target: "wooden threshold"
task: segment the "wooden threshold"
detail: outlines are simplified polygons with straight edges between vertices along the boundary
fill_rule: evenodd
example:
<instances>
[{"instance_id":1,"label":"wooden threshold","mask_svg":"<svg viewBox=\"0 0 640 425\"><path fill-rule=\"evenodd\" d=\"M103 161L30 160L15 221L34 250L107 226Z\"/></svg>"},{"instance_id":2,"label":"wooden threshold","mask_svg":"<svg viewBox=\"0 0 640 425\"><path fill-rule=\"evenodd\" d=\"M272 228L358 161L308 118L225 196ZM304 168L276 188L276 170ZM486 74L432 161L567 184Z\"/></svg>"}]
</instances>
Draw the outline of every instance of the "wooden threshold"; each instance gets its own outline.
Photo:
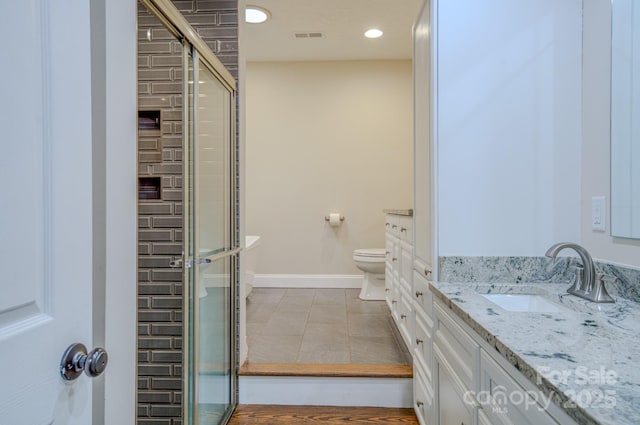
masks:
<instances>
[{"instance_id":1,"label":"wooden threshold","mask_svg":"<svg viewBox=\"0 0 640 425\"><path fill-rule=\"evenodd\" d=\"M291 425L316 424L321 423L326 425L363 424L394 424L419 425L413 409L407 408L352 407L299 406L273 405L239 405L230 420L229 425L271 425L275 424L282 425Z\"/></svg>"},{"instance_id":2,"label":"wooden threshold","mask_svg":"<svg viewBox=\"0 0 640 425\"><path fill-rule=\"evenodd\" d=\"M358 377L381 378L413 378L413 369L411 365L388 364L314 364L292 363L253 363L245 362L239 370L239 376L303 376L326 377Z\"/></svg>"}]
</instances>

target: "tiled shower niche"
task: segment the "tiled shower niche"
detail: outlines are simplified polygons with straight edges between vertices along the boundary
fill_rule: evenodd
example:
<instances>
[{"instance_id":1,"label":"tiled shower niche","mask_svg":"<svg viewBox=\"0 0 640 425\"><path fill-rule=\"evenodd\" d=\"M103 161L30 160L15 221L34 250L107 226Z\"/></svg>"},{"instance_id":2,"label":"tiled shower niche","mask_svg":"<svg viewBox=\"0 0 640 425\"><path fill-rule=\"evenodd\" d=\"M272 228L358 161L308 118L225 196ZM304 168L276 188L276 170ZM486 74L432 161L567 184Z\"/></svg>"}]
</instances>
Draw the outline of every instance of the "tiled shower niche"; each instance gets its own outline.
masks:
<instances>
[{"instance_id":1,"label":"tiled shower niche","mask_svg":"<svg viewBox=\"0 0 640 425\"><path fill-rule=\"evenodd\" d=\"M183 311L182 270L170 268L169 264L173 259L182 255L183 246L182 185L182 46L145 7L138 4L138 186L139 190L138 213L138 403L137 424L142 425L182 425L182 351ZM237 77L237 57L238 23L237 0L175 0L174 4L191 24L230 72Z\"/></svg>"}]
</instances>

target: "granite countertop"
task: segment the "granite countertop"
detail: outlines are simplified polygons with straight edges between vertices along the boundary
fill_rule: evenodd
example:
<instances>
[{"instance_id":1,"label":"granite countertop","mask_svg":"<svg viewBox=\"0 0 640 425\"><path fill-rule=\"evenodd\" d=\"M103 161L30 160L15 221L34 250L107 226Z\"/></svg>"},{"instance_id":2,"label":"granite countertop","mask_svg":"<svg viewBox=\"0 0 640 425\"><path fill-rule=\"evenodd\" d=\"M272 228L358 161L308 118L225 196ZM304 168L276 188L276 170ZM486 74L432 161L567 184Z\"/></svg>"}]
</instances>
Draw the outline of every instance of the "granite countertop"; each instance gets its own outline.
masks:
<instances>
[{"instance_id":1,"label":"granite countertop","mask_svg":"<svg viewBox=\"0 0 640 425\"><path fill-rule=\"evenodd\" d=\"M441 300L483 339L519 370L539 389L545 400L551 399L579 424L640 424L640 304L620 298L613 304L596 304L566 293L567 284L491 284L469 283L460 284L435 282L430 285L433 295ZM480 295L481 293L538 294L569 307L553 313L515 312L506 311Z\"/></svg>"},{"instance_id":2,"label":"granite countertop","mask_svg":"<svg viewBox=\"0 0 640 425\"><path fill-rule=\"evenodd\" d=\"M398 215L405 216L413 216L413 209L385 209L384 208L383 213L388 214Z\"/></svg>"}]
</instances>

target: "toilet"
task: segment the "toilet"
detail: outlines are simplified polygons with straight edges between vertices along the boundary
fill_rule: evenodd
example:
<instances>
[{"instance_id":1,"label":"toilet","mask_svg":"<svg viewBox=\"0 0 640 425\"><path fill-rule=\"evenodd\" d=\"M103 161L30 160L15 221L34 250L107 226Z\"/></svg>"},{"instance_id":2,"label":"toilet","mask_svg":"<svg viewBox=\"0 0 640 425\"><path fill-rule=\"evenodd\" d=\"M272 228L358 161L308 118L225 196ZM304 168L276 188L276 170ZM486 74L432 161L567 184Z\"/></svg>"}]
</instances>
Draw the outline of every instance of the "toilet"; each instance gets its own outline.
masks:
<instances>
[{"instance_id":1,"label":"toilet","mask_svg":"<svg viewBox=\"0 0 640 425\"><path fill-rule=\"evenodd\" d=\"M364 276L361 291L358 297L363 300L385 300L385 248L380 249L356 249L353 253L353 259L357 268L364 272Z\"/></svg>"}]
</instances>

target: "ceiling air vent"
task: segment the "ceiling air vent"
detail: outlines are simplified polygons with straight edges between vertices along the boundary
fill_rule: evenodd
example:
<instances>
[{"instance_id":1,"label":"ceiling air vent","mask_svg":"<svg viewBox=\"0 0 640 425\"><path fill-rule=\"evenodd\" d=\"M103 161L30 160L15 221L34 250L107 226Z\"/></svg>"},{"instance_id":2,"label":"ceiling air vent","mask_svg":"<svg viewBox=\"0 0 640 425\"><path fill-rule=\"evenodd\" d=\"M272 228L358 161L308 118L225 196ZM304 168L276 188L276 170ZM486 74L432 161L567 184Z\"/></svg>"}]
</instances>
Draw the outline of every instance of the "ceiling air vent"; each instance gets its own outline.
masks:
<instances>
[{"instance_id":1,"label":"ceiling air vent","mask_svg":"<svg viewBox=\"0 0 640 425\"><path fill-rule=\"evenodd\" d=\"M321 32L298 32L294 33L294 38L321 38L325 35Z\"/></svg>"}]
</instances>

